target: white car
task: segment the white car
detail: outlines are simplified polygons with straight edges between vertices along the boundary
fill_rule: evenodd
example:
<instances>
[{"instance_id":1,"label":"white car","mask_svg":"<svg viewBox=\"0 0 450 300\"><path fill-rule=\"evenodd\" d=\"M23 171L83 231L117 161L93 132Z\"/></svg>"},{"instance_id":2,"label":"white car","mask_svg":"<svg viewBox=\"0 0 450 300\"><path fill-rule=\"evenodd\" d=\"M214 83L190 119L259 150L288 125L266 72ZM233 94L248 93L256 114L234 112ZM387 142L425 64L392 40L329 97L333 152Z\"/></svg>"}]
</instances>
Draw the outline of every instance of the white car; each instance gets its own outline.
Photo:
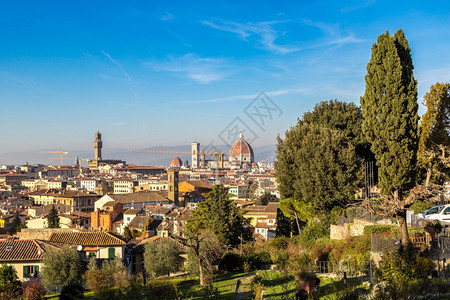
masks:
<instances>
[{"instance_id":1,"label":"white car","mask_svg":"<svg viewBox=\"0 0 450 300\"><path fill-rule=\"evenodd\" d=\"M424 218L428 215L439 213L441 209L444 205L438 205L436 206L432 206L420 215Z\"/></svg>"},{"instance_id":2,"label":"white car","mask_svg":"<svg viewBox=\"0 0 450 300\"><path fill-rule=\"evenodd\" d=\"M436 220L441 222L450 223L450 203L449 205L445 205L439 208L437 213L433 213L425 215L424 218L424 219L429 220Z\"/></svg>"}]
</instances>

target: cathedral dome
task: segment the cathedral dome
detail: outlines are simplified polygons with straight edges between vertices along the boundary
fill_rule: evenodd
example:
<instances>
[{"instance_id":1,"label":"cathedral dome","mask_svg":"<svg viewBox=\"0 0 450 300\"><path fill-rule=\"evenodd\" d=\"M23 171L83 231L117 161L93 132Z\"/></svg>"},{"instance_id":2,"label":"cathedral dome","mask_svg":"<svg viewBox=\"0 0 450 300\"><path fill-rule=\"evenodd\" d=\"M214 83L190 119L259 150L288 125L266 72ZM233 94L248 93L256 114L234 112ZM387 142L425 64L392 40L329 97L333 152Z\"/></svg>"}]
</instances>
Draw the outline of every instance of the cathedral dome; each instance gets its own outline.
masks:
<instances>
[{"instance_id":1,"label":"cathedral dome","mask_svg":"<svg viewBox=\"0 0 450 300\"><path fill-rule=\"evenodd\" d=\"M249 143L244 140L243 135L241 132L240 139L235 142L231 148L229 153L231 161L232 160L239 160L239 163L243 163L245 162L252 163L254 160L254 153L252 148Z\"/></svg>"},{"instance_id":2,"label":"cathedral dome","mask_svg":"<svg viewBox=\"0 0 450 300\"><path fill-rule=\"evenodd\" d=\"M174 167L178 168L182 166L183 165L182 160L178 157L174 157L176 158L173 158L170 164L170 167Z\"/></svg>"}]
</instances>

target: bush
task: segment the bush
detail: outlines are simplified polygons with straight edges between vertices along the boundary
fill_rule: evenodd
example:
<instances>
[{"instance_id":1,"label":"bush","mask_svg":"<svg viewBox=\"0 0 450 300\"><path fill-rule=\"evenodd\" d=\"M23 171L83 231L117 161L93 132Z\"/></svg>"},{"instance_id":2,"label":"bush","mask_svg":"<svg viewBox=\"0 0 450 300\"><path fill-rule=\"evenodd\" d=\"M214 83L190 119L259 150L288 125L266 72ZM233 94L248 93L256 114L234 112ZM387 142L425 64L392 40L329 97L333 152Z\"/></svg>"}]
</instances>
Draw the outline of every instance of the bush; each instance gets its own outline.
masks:
<instances>
[{"instance_id":1,"label":"bush","mask_svg":"<svg viewBox=\"0 0 450 300\"><path fill-rule=\"evenodd\" d=\"M262 299L262 277L258 274L256 274L256 275L252 277L250 284L251 290L253 295L253 299Z\"/></svg>"},{"instance_id":2,"label":"bush","mask_svg":"<svg viewBox=\"0 0 450 300\"><path fill-rule=\"evenodd\" d=\"M46 291L39 278L37 278L33 281L31 281L24 284L24 295L25 299L30 300L39 300L44 299L44 297L46 293Z\"/></svg>"},{"instance_id":3,"label":"bush","mask_svg":"<svg viewBox=\"0 0 450 300\"><path fill-rule=\"evenodd\" d=\"M75 300L84 299L84 293L83 295L84 290L83 286L78 284L73 284L75 285L69 285L64 287L61 291L60 298L58 299L63 300Z\"/></svg>"},{"instance_id":4,"label":"bush","mask_svg":"<svg viewBox=\"0 0 450 300\"><path fill-rule=\"evenodd\" d=\"M165 299L169 300L174 299L178 299L180 295L180 290L179 292L177 285L172 281L162 280L154 279L156 280L149 281L146 287L147 291L151 295L151 299Z\"/></svg>"},{"instance_id":5,"label":"bush","mask_svg":"<svg viewBox=\"0 0 450 300\"><path fill-rule=\"evenodd\" d=\"M218 268L222 271L224 270L229 272L241 270L243 265L243 258L239 255L235 253L231 252L227 252L219 263Z\"/></svg>"},{"instance_id":6,"label":"bush","mask_svg":"<svg viewBox=\"0 0 450 300\"><path fill-rule=\"evenodd\" d=\"M432 207L435 204L423 201L416 201L408 208L413 211L414 211L415 214L423 213L424 212L428 209Z\"/></svg>"},{"instance_id":7,"label":"bush","mask_svg":"<svg viewBox=\"0 0 450 300\"><path fill-rule=\"evenodd\" d=\"M370 226L365 226L364 229L363 234L366 236L370 236L374 234L386 234L384 233L393 234L397 234L399 233L399 229L398 226L392 225L368 225Z\"/></svg>"}]
</instances>

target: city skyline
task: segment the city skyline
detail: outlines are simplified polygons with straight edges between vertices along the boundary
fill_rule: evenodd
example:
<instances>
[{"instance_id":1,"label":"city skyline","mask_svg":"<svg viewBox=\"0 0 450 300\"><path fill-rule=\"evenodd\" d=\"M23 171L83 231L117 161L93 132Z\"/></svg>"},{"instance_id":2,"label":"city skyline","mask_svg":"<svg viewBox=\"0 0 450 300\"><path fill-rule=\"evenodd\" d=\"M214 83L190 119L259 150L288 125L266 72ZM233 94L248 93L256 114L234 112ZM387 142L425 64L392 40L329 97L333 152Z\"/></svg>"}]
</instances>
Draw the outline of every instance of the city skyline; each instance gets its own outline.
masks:
<instances>
[{"instance_id":1,"label":"city skyline","mask_svg":"<svg viewBox=\"0 0 450 300\"><path fill-rule=\"evenodd\" d=\"M3 123L8 126L3 132L0 150L0 164L3 153L40 151L44 149L79 150L91 151L94 133L99 129L105 137L105 148L142 148L187 145L196 140L206 146L230 144L224 134L237 123L255 146L275 144L276 135L283 133L318 102L333 99L358 103L364 91L364 77L372 46L378 35L388 30L392 34L401 27L412 50L415 77L418 81L419 103L432 84L450 80L449 40L450 14L443 0L429 5L416 2L358 1L342 4L329 1L284 3L282 7L270 2L187 3L175 1L169 5L162 2L149 3L91 2L64 3L54 2L37 3L30 1L19 2L5 1L0 6L0 36L3 45L0 50L0 99ZM273 115L263 121L249 111L262 91L266 101L272 101ZM425 113L422 106L418 114Z\"/></svg>"}]
</instances>

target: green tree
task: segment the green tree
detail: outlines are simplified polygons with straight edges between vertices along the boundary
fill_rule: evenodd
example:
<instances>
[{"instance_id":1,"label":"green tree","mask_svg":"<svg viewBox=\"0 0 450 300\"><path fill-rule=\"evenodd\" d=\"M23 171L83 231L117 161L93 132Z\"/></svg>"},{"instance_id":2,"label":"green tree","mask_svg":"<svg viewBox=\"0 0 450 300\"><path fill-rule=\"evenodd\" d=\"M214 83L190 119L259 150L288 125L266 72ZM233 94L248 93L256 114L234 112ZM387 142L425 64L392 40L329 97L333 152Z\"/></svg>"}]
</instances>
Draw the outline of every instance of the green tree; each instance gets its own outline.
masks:
<instances>
[{"instance_id":1,"label":"green tree","mask_svg":"<svg viewBox=\"0 0 450 300\"><path fill-rule=\"evenodd\" d=\"M264 194L257 199L255 204L258 205L266 205L270 202L277 202L280 200L276 196L268 192L265 192Z\"/></svg>"},{"instance_id":2,"label":"green tree","mask_svg":"<svg viewBox=\"0 0 450 300\"><path fill-rule=\"evenodd\" d=\"M406 211L400 202L405 193L414 186L418 139L418 124L417 83L413 75L413 66L408 43L402 30L398 30L392 37L388 32L379 36L376 43L372 47L372 55L367 67L367 73L365 77L366 87L364 95L361 99L361 106L364 119L362 126L364 132L371 145L371 149L375 155L378 168L379 185L385 207L391 209L396 208L392 212L397 218L402 229L402 242L406 243L408 239L406 220ZM388 201L390 205L385 205Z\"/></svg>"},{"instance_id":3,"label":"green tree","mask_svg":"<svg viewBox=\"0 0 450 300\"><path fill-rule=\"evenodd\" d=\"M208 229L215 233L223 244L230 245L236 245L240 243L241 236L247 240L250 238L250 232L247 225L247 221L243 217L243 211L237 207L235 203L231 199L227 189L222 185L214 185L210 194L209 192L205 201L198 204L197 208L193 213L193 219L188 222L189 226L192 232L197 232L203 229Z\"/></svg>"},{"instance_id":4,"label":"green tree","mask_svg":"<svg viewBox=\"0 0 450 300\"><path fill-rule=\"evenodd\" d=\"M355 104L351 102L346 102L340 101L336 100L323 101L315 105L314 109L312 111L304 113L303 118L298 120L298 124L316 124L322 127L325 127L342 131L349 141L355 148L356 153L362 160L375 160L374 155L370 149L370 145L361 129L363 117L362 116L362 110ZM358 161L355 163L359 163L362 161Z\"/></svg>"},{"instance_id":5,"label":"green tree","mask_svg":"<svg viewBox=\"0 0 450 300\"><path fill-rule=\"evenodd\" d=\"M355 147L349 140L342 130L324 127L314 123L300 121L297 125L286 131L284 140L278 137L275 167L282 199L291 198L295 201L305 204L311 204L312 211L319 213L329 211L335 206L344 206L353 201L358 187L362 181L362 171L358 156L356 154ZM302 206L297 204L293 206Z\"/></svg>"},{"instance_id":6,"label":"green tree","mask_svg":"<svg viewBox=\"0 0 450 300\"><path fill-rule=\"evenodd\" d=\"M42 261L43 265L41 275L43 283L46 287L53 286L60 290L67 285L77 284L81 284L82 274L82 264L77 250L66 245L59 249L56 250L50 249L44 253Z\"/></svg>"},{"instance_id":7,"label":"green tree","mask_svg":"<svg viewBox=\"0 0 450 300\"><path fill-rule=\"evenodd\" d=\"M22 224L22 223L20 219L19 214L16 213L14 216L13 220L12 220L10 225L9 226L9 233L13 235L20 231L26 225Z\"/></svg>"},{"instance_id":8,"label":"green tree","mask_svg":"<svg viewBox=\"0 0 450 300\"><path fill-rule=\"evenodd\" d=\"M133 237L131 231L127 225L124 229L124 236L126 240L131 240Z\"/></svg>"},{"instance_id":9,"label":"green tree","mask_svg":"<svg viewBox=\"0 0 450 300\"><path fill-rule=\"evenodd\" d=\"M18 298L22 291L22 287L21 283L18 278L16 270L11 265L2 264L0 267L0 299L9 299Z\"/></svg>"},{"instance_id":10,"label":"green tree","mask_svg":"<svg viewBox=\"0 0 450 300\"><path fill-rule=\"evenodd\" d=\"M423 105L428 109L422 117L420 129L420 134L418 150L418 156L421 166L425 167L427 171L426 173L425 186L428 186L434 169L442 179L448 179L448 172L450 167L446 165L443 161L446 157L446 151L450 146L450 83L437 83L431 87L430 91L424 96Z\"/></svg>"},{"instance_id":11,"label":"green tree","mask_svg":"<svg viewBox=\"0 0 450 300\"><path fill-rule=\"evenodd\" d=\"M48 228L59 228L60 226L60 217L58 216L58 212L54 205L52 205L52 207L49 212L48 215L47 220L48 224Z\"/></svg>"},{"instance_id":12,"label":"green tree","mask_svg":"<svg viewBox=\"0 0 450 300\"><path fill-rule=\"evenodd\" d=\"M179 244L171 238L164 238L157 241L150 241L145 245L144 260L145 271L153 277L156 277L164 275L170 275L170 273L176 272L180 270L182 266L183 258L182 260Z\"/></svg>"},{"instance_id":13,"label":"green tree","mask_svg":"<svg viewBox=\"0 0 450 300\"><path fill-rule=\"evenodd\" d=\"M200 285L204 287L209 285L213 268L212 267L214 262L221 258L224 252L224 246L218 239L217 235L205 229L200 229L196 226L189 226L189 222L186 232L186 237L184 238L178 237L178 239L188 250L188 268L190 271L197 270L199 277Z\"/></svg>"}]
</instances>

